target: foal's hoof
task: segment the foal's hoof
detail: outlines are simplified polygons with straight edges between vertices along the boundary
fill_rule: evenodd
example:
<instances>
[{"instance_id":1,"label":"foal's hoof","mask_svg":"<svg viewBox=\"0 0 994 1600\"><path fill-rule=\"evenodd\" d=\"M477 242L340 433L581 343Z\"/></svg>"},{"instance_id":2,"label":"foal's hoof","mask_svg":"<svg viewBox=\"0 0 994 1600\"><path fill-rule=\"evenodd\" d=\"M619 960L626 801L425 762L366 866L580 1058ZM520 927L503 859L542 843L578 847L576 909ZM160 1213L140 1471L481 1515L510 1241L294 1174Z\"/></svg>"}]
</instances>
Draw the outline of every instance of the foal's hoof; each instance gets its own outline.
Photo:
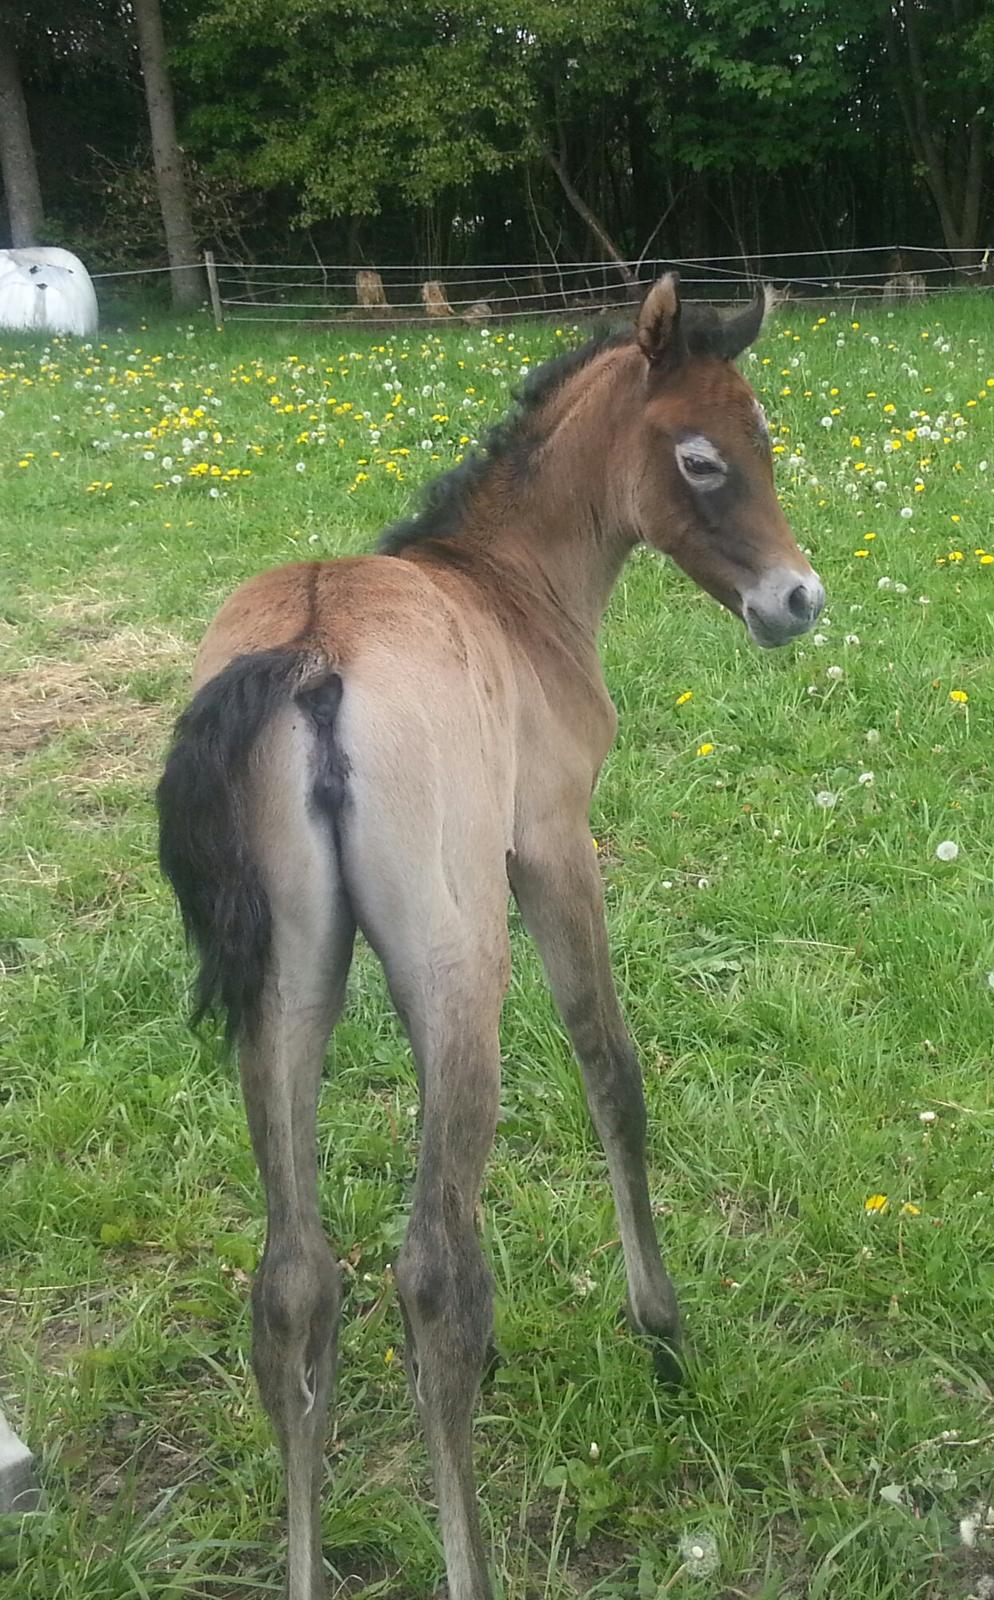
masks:
<instances>
[{"instance_id":1,"label":"foal's hoof","mask_svg":"<svg viewBox=\"0 0 994 1600\"><path fill-rule=\"evenodd\" d=\"M658 1331L645 1325L633 1314L630 1306L626 1303L622 1310L619 1320L627 1325L631 1331L648 1344L652 1358L656 1380L664 1387L675 1390L683 1387L687 1381L678 1323L675 1331Z\"/></svg>"},{"instance_id":2,"label":"foal's hoof","mask_svg":"<svg viewBox=\"0 0 994 1600\"><path fill-rule=\"evenodd\" d=\"M661 1385L670 1390L676 1390L684 1387L686 1380L686 1372L684 1362L679 1348L667 1339L652 1338L650 1341L653 1364L656 1378Z\"/></svg>"}]
</instances>

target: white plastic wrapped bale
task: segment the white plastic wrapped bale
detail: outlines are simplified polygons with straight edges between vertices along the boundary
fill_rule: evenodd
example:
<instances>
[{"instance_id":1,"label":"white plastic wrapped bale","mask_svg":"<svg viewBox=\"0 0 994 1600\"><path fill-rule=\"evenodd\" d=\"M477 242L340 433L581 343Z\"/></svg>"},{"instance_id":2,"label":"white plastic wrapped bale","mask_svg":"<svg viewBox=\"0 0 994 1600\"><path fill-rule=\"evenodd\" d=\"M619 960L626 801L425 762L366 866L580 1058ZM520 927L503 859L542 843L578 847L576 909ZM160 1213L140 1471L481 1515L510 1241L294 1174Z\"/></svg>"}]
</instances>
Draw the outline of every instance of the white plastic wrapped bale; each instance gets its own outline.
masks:
<instances>
[{"instance_id":1,"label":"white plastic wrapped bale","mask_svg":"<svg viewBox=\"0 0 994 1600\"><path fill-rule=\"evenodd\" d=\"M32 1454L10 1427L1 1409L0 1411L0 1514L18 1514L38 1509L41 1503L41 1494L35 1473Z\"/></svg>"},{"instance_id":2,"label":"white plastic wrapped bale","mask_svg":"<svg viewBox=\"0 0 994 1600\"><path fill-rule=\"evenodd\" d=\"M47 247L0 250L0 329L72 334L85 336L97 333L98 309L95 291L88 272L77 256L67 250Z\"/></svg>"}]
</instances>

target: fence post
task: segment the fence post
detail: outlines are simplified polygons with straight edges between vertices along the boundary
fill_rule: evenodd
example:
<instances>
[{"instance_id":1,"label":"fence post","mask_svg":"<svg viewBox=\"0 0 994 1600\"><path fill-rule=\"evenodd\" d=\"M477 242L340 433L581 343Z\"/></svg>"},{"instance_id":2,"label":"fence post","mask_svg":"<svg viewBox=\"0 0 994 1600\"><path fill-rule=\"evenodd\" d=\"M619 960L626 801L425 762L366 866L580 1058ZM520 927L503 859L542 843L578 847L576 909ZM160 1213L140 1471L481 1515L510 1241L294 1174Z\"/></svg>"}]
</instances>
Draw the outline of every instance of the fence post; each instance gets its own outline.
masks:
<instances>
[{"instance_id":1,"label":"fence post","mask_svg":"<svg viewBox=\"0 0 994 1600\"><path fill-rule=\"evenodd\" d=\"M205 250L204 259L209 288L211 303L216 327L219 331L223 326L223 313L219 290L213 251Z\"/></svg>"}]
</instances>

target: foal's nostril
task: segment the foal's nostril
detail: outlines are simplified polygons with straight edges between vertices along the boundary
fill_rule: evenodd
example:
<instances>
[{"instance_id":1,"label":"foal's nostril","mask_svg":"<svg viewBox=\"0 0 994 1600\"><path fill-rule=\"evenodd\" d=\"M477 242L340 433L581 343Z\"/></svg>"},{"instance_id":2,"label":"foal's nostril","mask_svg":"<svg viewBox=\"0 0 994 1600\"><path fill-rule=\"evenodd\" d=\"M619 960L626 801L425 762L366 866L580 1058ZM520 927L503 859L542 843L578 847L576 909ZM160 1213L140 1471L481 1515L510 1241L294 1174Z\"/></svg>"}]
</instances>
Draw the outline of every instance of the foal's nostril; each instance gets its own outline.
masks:
<instances>
[{"instance_id":1,"label":"foal's nostril","mask_svg":"<svg viewBox=\"0 0 994 1600\"><path fill-rule=\"evenodd\" d=\"M799 583L793 588L788 597L788 607L792 615L800 621L808 621L814 609L813 598L805 584Z\"/></svg>"}]
</instances>

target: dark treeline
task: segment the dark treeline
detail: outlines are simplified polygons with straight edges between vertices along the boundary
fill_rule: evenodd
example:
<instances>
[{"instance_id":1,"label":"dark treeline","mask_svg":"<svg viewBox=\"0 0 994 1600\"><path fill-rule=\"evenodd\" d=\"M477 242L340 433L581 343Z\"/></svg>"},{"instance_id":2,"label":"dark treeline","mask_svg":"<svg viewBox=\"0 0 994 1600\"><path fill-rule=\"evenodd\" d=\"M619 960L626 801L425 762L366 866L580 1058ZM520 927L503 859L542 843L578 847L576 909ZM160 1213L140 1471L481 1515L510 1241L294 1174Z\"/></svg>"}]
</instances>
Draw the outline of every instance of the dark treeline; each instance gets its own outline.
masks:
<instances>
[{"instance_id":1,"label":"dark treeline","mask_svg":"<svg viewBox=\"0 0 994 1600\"><path fill-rule=\"evenodd\" d=\"M102 269L181 260L191 238L228 259L388 264L415 261L446 267L557 258L563 261L811 252L809 270L827 271L825 251L902 241L935 247L958 265L977 266L989 241L994 153L994 0L514 0L132 0L56 0L46 5L0 0L0 140L6 195L0 241L65 244ZM171 156L156 83L171 83L180 151ZM186 196L190 234L163 230L179 185ZM157 64L153 24L163 24L167 53Z\"/></svg>"}]
</instances>

